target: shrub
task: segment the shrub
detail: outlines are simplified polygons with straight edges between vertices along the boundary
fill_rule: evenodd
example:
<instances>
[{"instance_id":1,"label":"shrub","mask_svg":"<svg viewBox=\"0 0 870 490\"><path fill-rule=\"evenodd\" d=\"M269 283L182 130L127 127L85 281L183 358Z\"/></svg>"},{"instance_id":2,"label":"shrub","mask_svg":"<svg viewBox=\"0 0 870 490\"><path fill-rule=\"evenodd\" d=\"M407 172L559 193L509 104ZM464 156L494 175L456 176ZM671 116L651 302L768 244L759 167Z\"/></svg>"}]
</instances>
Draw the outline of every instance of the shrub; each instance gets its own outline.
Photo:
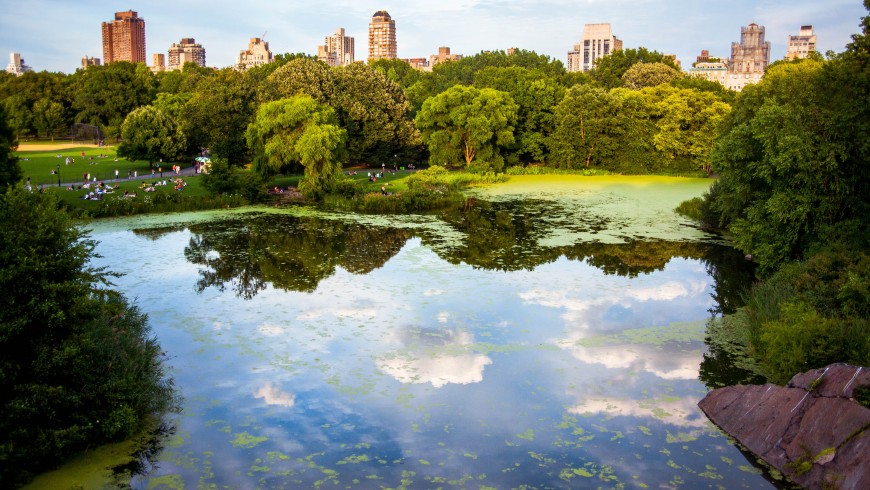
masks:
<instances>
[{"instance_id":1,"label":"shrub","mask_svg":"<svg viewBox=\"0 0 870 490\"><path fill-rule=\"evenodd\" d=\"M0 481L11 488L23 484L33 472L45 470L82 449L129 436L177 405L171 379L165 377L162 353L149 328L146 316L116 292L106 288L112 274L89 265L94 245L59 206L58 197L51 193L30 193L17 188L0 195L0 220L7 224L0 229L0 262L3 266L0 282L0 390Z\"/></svg>"}]
</instances>

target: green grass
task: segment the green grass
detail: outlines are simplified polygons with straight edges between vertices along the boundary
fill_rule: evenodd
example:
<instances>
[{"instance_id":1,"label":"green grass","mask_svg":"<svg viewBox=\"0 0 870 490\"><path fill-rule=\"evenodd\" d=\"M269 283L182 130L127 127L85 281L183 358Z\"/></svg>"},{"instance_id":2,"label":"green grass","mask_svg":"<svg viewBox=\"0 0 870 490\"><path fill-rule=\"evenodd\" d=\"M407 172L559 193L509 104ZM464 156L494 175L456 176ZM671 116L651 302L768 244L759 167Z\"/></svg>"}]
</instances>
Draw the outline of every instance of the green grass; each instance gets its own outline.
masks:
<instances>
[{"instance_id":1,"label":"green grass","mask_svg":"<svg viewBox=\"0 0 870 490\"><path fill-rule=\"evenodd\" d=\"M58 186L58 175L51 173L59 169L59 174L61 185L76 182L81 183L86 172L91 173L91 178L96 177L98 181L115 179L115 170L117 170L120 178L126 178L128 170L132 172L137 172L139 176L150 176L149 163L143 160L131 161L116 157L116 147L109 146L101 148L87 147L82 147L58 150L21 151L15 153L18 157L25 178L30 177L32 185L37 186L45 185L52 186ZM168 178L169 171L173 163L164 162L164 175ZM75 164L66 165L65 161L66 157L75 158ZM183 163L182 167L189 167L190 163ZM85 157L80 156L84 151Z\"/></svg>"}]
</instances>

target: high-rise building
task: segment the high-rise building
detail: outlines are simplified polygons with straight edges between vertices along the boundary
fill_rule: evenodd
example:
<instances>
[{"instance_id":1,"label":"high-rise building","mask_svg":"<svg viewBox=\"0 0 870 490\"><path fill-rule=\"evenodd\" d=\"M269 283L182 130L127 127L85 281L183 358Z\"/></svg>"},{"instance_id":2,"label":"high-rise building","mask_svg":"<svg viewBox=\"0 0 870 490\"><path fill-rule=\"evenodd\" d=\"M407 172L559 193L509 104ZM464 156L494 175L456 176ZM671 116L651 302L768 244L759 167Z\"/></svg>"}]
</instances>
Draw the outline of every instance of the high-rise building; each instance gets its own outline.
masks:
<instances>
[{"instance_id":1,"label":"high-rise building","mask_svg":"<svg viewBox=\"0 0 870 490\"><path fill-rule=\"evenodd\" d=\"M101 62L100 58L85 56L81 59L81 65L82 69L86 69L91 66L100 66Z\"/></svg>"},{"instance_id":2,"label":"high-rise building","mask_svg":"<svg viewBox=\"0 0 870 490\"><path fill-rule=\"evenodd\" d=\"M593 69L595 60L601 57L609 55L614 52L622 49L623 41L613 36L610 23L601 23L597 24L585 24L580 43L574 45L572 50L568 52L567 71L572 72L582 71L585 72Z\"/></svg>"},{"instance_id":3,"label":"high-rise building","mask_svg":"<svg viewBox=\"0 0 870 490\"><path fill-rule=\"evenodd\" d=\"M816 52L816 36L812 25L805 25L800 27L799 35L795 36L791 35L788 36L788 43L786 59L790 60L807 58L812 53Z\"/></svg>"},{"instance_id":4,"label":"high-rise building","mask_svg":"<svg viewBox=\"0 0 870 490\"><path fill-rule=\"evenodd\" d=\"M114 22L102 22L103 63L107 64L117 61L128 61L136 63L146 63L145 22L136 12L132 11L116 12Z\"/></svg>"},{"instance_id":5,"label":"high-rise building","mask_svg":"<svg viewBox=\"0 0 870 490\"><path fill-rule=\"evenodd\" d=\"M731 43L731 57L728 62L728 71L725 87L737 91L742 90L746 85L759 82L767 68L770 58L770 42L765 42L765 27L753 23L748 26L741 28L741 43Z\"/></svg>"},{"instance_id":6,"label":"high-rise building","mask_svg":"<svg viewBox=\"0 0 870 490\"><path fill-rule=\"evenodd\" d=\"M24 73L32 71L30 67L26 65L24 60L19 53L14 53L10 53L10 62L6 68L6 72L19 76L23 75Z\"/></svg>"},{"instance_id":7,"label":"high-rise building","mask_svg":"<svg viewBox=\"0 0 870 490\"><path fill-rule=\"evenodd\" d=\"M379 59L397 59L397 47L395 22L386 11L377 11L373 16L369 28L369 50L368 61Z\"/></svg>"},{"instance_id":8,"label":"high-rise building","mask_svg":"<svg viewBox=\"0 0 870 490\"><path fill-rule=\"evenodd\" d=\"M260 38L250 38L248 49L241 51L237 59L236 67L240 70L246 70L252 67L264 65L273 61L273 55L269 48L269 43Z\"/></svg>"},{"instance_id":9,"label":"high-rise building","mask_svg":"<svg viewBox=\"0 0 870 490\"><path fill-rule=\"evenodd\" d=\"M353 37L345 36L345 28L338 28L334 35L325 37L325 44L318 47L318 59L324 61L330 66L347 66L355 61L355 41Z\"/></svg>"},{"instance_id":10,"label":"high-rise building","mask_svg":"<svg viewBox=\"0 0 870 490\"><path fill-rule=\"evenodd\" d=\"M180 43L173 43L168 50L167 67L168 70L178 70L182 68L186 62L191 62L203 68L206 64L206 53L201 44L196 43L194 38L182 38Z\"/></svg>"}]
</instances>

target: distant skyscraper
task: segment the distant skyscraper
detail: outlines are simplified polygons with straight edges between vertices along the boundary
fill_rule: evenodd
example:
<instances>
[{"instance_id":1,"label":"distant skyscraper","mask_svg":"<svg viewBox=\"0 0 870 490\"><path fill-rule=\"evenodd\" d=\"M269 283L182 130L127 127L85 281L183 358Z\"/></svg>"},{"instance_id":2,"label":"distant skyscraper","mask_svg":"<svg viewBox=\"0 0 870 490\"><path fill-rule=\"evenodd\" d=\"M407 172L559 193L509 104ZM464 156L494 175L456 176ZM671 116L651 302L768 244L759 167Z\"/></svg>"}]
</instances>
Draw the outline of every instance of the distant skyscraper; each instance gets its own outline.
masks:
<instances>
[{"instance_id":1,"label":"distant skyscraper","mask_svg":"<svg viewBox=\"0 0 870 490\"><path fill-rule=\"evenodd\" d=\"M180 43L173 43L168 50L168 55L167 70L178 70L182 68L185 63L190 62L202 67L206 66L206 53L201 44L196 43L194 38L182 38Z\"/></svg>"},{"instance_id":2,"label":"distant skyscraper","mask_svg":"<svg viewBox=\"0 0 870 490\"><path fill-rule=\"evenodd\" d=\"M246 70L255 66L259 66L273 62L273 55L269 48L269 43L260 38L250 38L248 49L241 51L237 59L236 65L239 70Z\"/></svg>"},{"instance_id":3,"label":"distant skyscraper","mask_svg":"<svg viewBox=\"0 0 870 490\"><path fill-rule=\"evenodd\" d=\"M741 43L731 43L731 57L728 63L727 80L725 86L730 89L738 91L742 90L746 85L759 82L767 68L770 58L770 42L765 42L765 27L753 23L748 26L741 28Z\"/></svg>"},{"instance_id":4,"label":"distant skyscraper","mask_svg":"<svg viewBox=\"0 0 870 490\"><path fill-rule=\"evenodd\" d=\"M20 76L27 72L33 71L30 67L26 65L24 60L19 53L14 53L10 53L10 62L6 68L6 72Z\"/></svg>"},{"instance_id":5,"label":"distant skyscraper","mask_svg":"<svg viewBox=\"0 0 870 490\"><path fill-rule=\"evenodd\" d=\"M338 28L334 35L325 37L325 44L318 47L318 59L322 60L330 66L347 66L355 61L355 41L353 37L345 36L345 28Z\"/></svg>"},{"instance_id":6,"label":"distant skyscraper","mask_svg":"<svg viewBox=\"0 0 870 490\"><path fill-rule=\"evenodd\" d=\"M373 16L369 28L369 52L368 61L379 59L397 59L397 47L395 22L386 11L377 11Z\"/></svg>"},{"instance_id":7,"label":"distant skyscraper","mask_svg":"<svg viewBox=\"0 0 870 490\"><path fill-rule=\"evenodd\" d=\"M791 35L788 36L788 43L786 59L790 60L807 58L810 53L816 52L816 38L812 25L801 26L799 35L795 36Z\"/></svg>"},{"instance_id":8,"label":"distant skyscraper","mask_svg":"<svg viewBox=\"0 0 870 490\"><path fill-rule=\"evenodd\" d=\"M146 63L145 22L135 11L116 12L114 22L102 22L103 63L107 64L117 61L130 61L136 63Z\"/></svg>"},{"instance_id":9,"label":"distant skyscraper","mask_svg":"<svg viewBox=\"0 0 870 490\"><path fill-rule=\"evenodd\" d=\"M614 36L609 23L601 23L599 24L586 24L582 32L581 43L574 45L572 50L568 52L568 56L567 71L572 72L582 71L585 72L593 69L595 60L601 57L609 55L614 52L622 49L623 42Z\"/></svg>"}]
</instances>

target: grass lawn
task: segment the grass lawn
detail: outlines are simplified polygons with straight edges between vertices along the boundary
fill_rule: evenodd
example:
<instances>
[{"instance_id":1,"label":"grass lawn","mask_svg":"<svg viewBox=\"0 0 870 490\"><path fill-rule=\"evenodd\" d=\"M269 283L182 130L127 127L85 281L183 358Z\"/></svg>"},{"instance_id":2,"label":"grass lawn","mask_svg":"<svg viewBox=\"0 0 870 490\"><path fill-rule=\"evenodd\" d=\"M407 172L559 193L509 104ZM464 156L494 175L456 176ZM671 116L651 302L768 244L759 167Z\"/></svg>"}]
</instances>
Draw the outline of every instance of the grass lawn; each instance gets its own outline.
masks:
<instances>
[{"instance_id":1,"label":"grass lawn","mask_svg":"<svg viewBox=\"0 0 870 490\"><path fill-rule=\"evenodd\" d=\"M96 177L98 181L103 180L107 181L115 178L115 170L117 170L119 178L126 178L128 172L136 172L140 177L145 176L150 177L149 165L147 161L130 161L116 157L116 148L112 146L98 147L93 146L58 149L49 145L45 145L48 149L40 150L16 151L25 178L30 177L32 186L49 185L57 186L59 179L63 187L67 187L63 183L83 182L85 173L90 173L91 178ZM167 179L172 163L164 163L164 169ZM66 164L66 157L75 159L75 163ZM188 168L191 163L185 162L181 165ZM32 144L27 147L32 148Z\"/></svg>"}]
</instances>

